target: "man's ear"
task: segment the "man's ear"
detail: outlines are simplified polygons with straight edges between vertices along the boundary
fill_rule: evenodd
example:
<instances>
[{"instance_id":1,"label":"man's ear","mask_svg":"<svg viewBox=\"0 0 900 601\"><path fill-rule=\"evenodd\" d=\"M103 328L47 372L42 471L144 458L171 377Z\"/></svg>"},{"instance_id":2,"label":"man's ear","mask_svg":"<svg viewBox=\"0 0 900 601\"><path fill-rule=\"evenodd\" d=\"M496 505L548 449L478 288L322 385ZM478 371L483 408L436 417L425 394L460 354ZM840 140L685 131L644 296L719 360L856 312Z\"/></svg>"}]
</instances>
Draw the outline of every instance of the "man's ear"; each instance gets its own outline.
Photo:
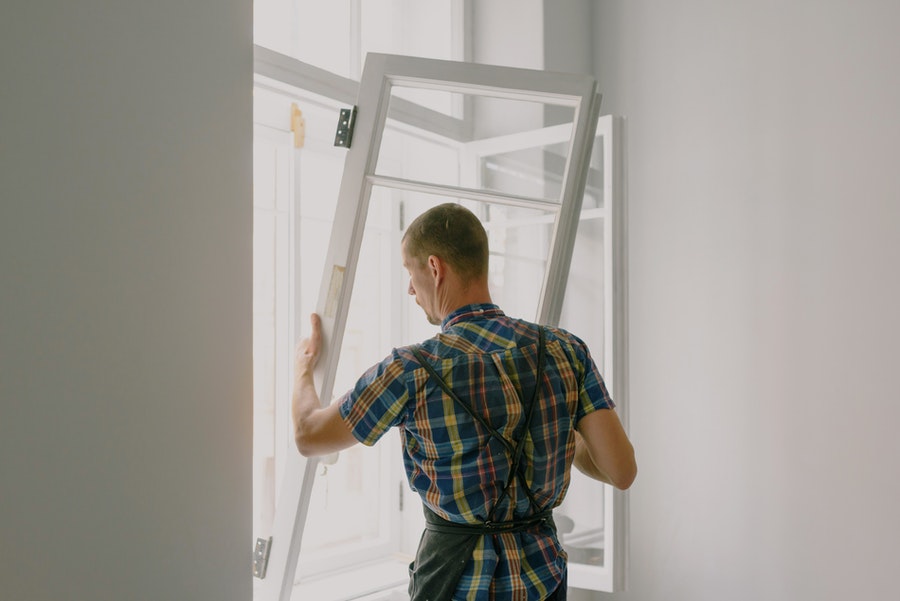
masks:
<instances>
[{"instance_id":1,"label":"man's ear","mask_svg":"<svg viewBox=\"0 0 900 601\"><path fill-rule=\"evenodd\" d=\"M428 267L431 275L435 281L436 284L444 279L446 266L442 259L435 255L429 255L427 262Z\"/></svg>"}]
</instances>

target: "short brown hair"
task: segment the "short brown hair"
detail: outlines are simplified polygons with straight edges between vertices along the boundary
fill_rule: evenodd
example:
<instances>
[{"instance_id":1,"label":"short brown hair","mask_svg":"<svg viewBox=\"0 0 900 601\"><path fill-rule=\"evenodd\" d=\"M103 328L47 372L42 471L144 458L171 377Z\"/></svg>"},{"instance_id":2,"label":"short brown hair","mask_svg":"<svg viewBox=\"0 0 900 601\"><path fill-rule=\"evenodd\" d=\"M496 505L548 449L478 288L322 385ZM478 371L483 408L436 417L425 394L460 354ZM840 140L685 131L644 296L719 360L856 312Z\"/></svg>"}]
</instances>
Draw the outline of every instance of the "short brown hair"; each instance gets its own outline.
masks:
<instances>
[{"instance_id":1,"label":"short brown hair","mask_svg":"<svg viewBox=\"0 0 900 601\"><path fill-rule=\"evenodd\" d=\"M431 255L437 256L448 263L461 278L468 280L486 276L488 269L488 240L484 227L476 216L469 209L454 203L446 203L434 207L417 217L408 227L403 237L407 255L422 263Z\"/></svg>"}]
</instances>

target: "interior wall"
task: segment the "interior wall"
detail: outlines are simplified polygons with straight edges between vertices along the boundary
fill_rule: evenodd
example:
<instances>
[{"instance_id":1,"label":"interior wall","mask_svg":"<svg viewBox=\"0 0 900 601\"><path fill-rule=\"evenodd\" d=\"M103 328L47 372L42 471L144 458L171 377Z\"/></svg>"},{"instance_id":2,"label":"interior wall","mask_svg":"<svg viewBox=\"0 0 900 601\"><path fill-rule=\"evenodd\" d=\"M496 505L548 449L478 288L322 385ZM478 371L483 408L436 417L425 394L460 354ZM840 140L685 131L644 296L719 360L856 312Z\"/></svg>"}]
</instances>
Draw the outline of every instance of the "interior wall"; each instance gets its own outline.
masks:
<instances>
[{"instance_id":1,"label":"interior wall","mask_svg":"<svg viewBox=\"0 0 900 601\"><path fill-rule=\"evenodd\" d=\"M899 567L900 496L897 386L900 291L900 170L894 165L900 141L899 5L891 2L794 1L684 2L603 0L594 5L594 58L606 112L626 116L629 173L631 429L641 470L631 493L630 589L619 599L680 601L885 599L892 596Z\"/></svg>"},{"instance_id":2,"label":"interior wall","mask_svg":"<svg viewBox=\"0 0 900 601\"><path fill-rule=\"evenodd\" d=\"M132 2L12 2L0 6L0 400L0 597L27 600L78 599L250 599L251 538L251 4L220 0Z\"/></svg>"}]
</instances>

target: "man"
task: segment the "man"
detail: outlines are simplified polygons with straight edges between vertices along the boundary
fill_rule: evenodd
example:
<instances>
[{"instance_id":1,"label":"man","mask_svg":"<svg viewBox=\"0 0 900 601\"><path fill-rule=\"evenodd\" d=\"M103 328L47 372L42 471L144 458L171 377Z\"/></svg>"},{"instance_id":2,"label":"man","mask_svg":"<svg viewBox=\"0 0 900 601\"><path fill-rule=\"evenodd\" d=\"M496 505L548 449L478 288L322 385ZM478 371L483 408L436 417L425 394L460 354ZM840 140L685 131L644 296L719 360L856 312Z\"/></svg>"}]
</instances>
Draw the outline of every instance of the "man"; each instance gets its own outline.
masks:
<instances>
[{"instance_id":1,"label":"man","mask_svg":"<svg viewBox=\"0 0 900 601\"><path fill-rule=\"evenodd\" d=\"M321 344L320 318L312 315L312 335L298 345L292 410L297 448L306 456L334 452L360 442L371 446L391 427L400 427L408 481L422 498L427 523L411 571L410 592L411 600L490 599L566 599L566 556L557 537L551 510L563 501L569 482L572 463L589 476L626 490L636 475L635 455L585 343L568 332L511 318L492 303L488 287L488 241L483 227L474 214L457 204L442 204L421 215L408 228L401 242L401 257L410 275L409 290L432 324L441 325L441 333L419 344L397 349L363 375L352 390L327 408L321 408L312 375Z\"/></svg>"}]
</instances>

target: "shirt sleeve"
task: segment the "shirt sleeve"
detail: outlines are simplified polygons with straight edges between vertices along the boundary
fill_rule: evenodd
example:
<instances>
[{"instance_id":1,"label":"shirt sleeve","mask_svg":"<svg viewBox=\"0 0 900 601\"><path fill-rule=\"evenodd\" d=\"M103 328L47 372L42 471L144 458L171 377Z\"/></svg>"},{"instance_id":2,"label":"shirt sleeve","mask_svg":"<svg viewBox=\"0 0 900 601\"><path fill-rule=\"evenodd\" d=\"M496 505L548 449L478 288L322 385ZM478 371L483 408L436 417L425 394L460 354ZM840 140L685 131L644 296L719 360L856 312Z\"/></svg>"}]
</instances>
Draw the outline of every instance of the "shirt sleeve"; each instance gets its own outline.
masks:
<instances>
[{"instance_id":1,"label":"shirt sleeve","mask_svg":"<svg viewBox=\"0 0 900 601\"><path fill-rule=\"evenodd\" d=\"M355 437L362 443L369 446L374 445L390 428L399 424L404 420L409 397L407 388L404 363L396 351L363 374L352 389L339 399L339 413Z\"/></svg>"},{"instance_id":2,"label":"shirt sleeve","mask_svg":"<svg viewBox=\"0 0 900 601\"><path fill-rule=\"evenodd\" d=\"M576 421L588 414L600 409L611 409L616 406L609 394L604 381L586 345L581 340L576 347L579 358L583 359L584 376L581 382L579 392L579 406Z\"/></svg>"}]
</instances>

